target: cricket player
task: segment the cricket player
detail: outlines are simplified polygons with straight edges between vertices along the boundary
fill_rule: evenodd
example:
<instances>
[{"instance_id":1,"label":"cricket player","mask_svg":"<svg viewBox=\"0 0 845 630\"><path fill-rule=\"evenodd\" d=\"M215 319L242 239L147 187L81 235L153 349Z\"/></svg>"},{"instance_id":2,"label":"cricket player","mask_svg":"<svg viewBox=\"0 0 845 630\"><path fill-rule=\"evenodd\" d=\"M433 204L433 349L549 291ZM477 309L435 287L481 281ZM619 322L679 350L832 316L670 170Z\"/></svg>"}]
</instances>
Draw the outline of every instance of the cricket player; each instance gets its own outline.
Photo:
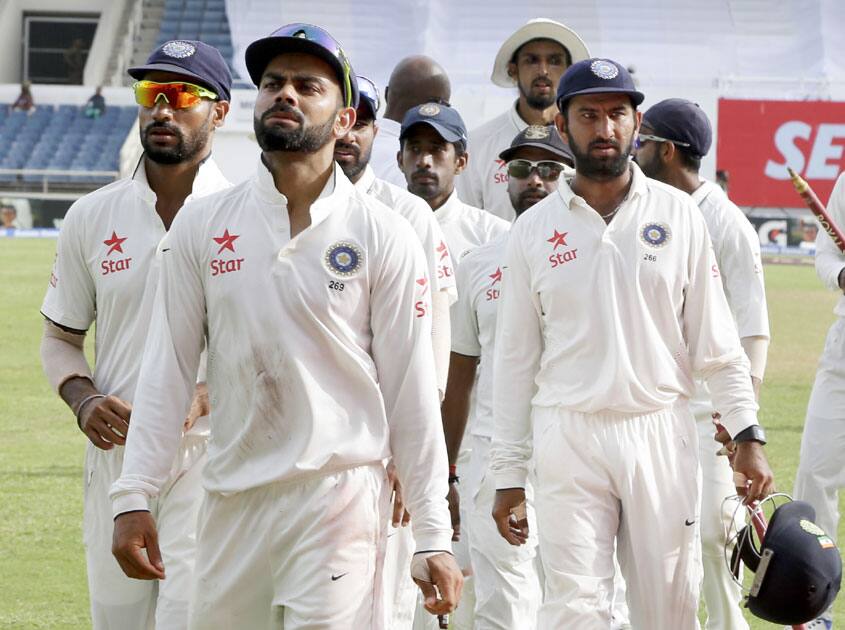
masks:
<instances>
[{"instance_id":1,"label":"cricket player","mask_svg":"<svg viewBox=\"0 0 845 630\"><path fill-rule=\"evenodd\" d=\"M425 594L426 608L433 614L449 613L459 600L462 578L450 551L451 529L445 500L447 464L438 410L430 321L430 283L422 249L408 221L370 196L357 190L334 162L334 142L353 128L358 97L357 79L340 45L325 30L310 24L290 24L246 48L246 68L258 88L254 127L262 152L255 177L226 192L185 206L162 245L162 270L122 474L111 490L115 517L114 553L127 575L142 579L164 579L167 569L158 552L156 523L147 506L158 493L173 455L172 438L180 429L171 418L188 407L191 376L207 334L209 390L212 404L209 454L203 477L206 494L199 520L190 627L197 630L233 628L379 628L380 577L388 497L383 460L392 455L405 494L418 547L410 568Z\"/></svg>"},{"instance_id":2,"label":"cricket player","mask_svg":"<svg viewBox=\"0 0 845 630\"><path fill-rule=\"evenodd\" d=\"M378 178L402 188L406 186L404 175L398 166L397 156L400 149L399 136L401 128L401 121L409 110L429 102L448 104L451 97L451 87L448 75L441 65L426 55L413 55L403 59L397 64L392 72L385 90L385 112L379 124L379 133L374 140L371 163Z\"/></svg>"},{"instance_id":3,"label":"cricket player","mask_svg":"<svg viewBox=\"0 0 845 630\"><path fill-rule=\"evenodd\" d=\"M507 232L509 223L490 214L461 202L455 191L455 177L464 170L469 158L466 148L466 127L459 113L449 106L436 103L427 103L410 110L403 120L400 135L401 149L399 164L407 180L408 190L426 201L443 230L454 265L459 268L461 259L471 250L490 241ZM461 517L456 485L458 481L457 465L469 463L469 451L465 449L459 456L459 445L447 443L449 458L449 496L456 555L462 569L469 575L471 568L466 536L461 537L460 524ZM456 614L451 618L452 628L473 628L472 614L474 603L472 596L472 579L468 579L465 585L463 599ZM462 288L458 285L458 296Z\"/></svg>"},{"instance_id":4,"label":"cricket player","mask_svg":"<svg viewBox=\"0 0 845 630\"><path fill-rule=\"evenodd\" d=\"M694 375L705 378L722 423L736 443L735 470L749 479L748 500L758 500L770 492L773 478L762 448L765 437L758 423L749 367L727 304L704 218L688 194L645 177L629 158L642 118L636 108L644 99L625 68L613 60L593 58L574 64L562 78L557 93L560 111L554 122L574 154L576 175L526 213L511 229L497 323L493 386L494 429L490 460L497 490L493 512L500 534L513 545L525 545L531 528L511 514L524 502L529 464L536 474L535 501L539 547L545 578L545 599L539 612L539 629L610 627L614 540L625 580L632 628L696 629L700 574L697 430L686 400L694 395Z\"/></svg>"},{"instance_id":5,"label":"cricket player","mask_svg":"<svg viewBox=\"0 0 845 630\"><path fill-rule=\"evenodd\" d=\"M174 427L161 480L161 493L148 507L159 522L159 552L169 568L168 580L158 585L126 578L111 553L112 511L107 492L120 473L147 333L157 279L156 249L185 201L214 193L230 186L210 156L215 129L223 125L229 107L231 78L226 62L215 48L198 41L168 41L152 53L144 66L129 68L139 108L140 139L145 153L131 178L119 180L76 201L67 213L58 242L55 265L41 310L46 319L40 355L49 382L71 409L88 440L84 471L83 540L85 545L92 623L94 630L182 629L187 625L188 597L195 550L196 517L203 494L199 478L206 459L208 427L206 418L195 420L208 412L204 383L197 387L196 403L186 422L187 407L168 417ZM96 358L93 375L82 350L86 333L92 323L96 323ZM188 380L197 382L196 365Z\"/></svg>"},{"instance_id":6,"label":"cricket player","mask_svg":"<svg viewBox=\"0 0 845 630\"><path fill-rule=\"evenodd\" d=\"M373 142L379 131L376 118L380 103L378 90L374 83L365 77L358 75L359 98L355 124L350 132L336 141L334 157L352 183L363 193L371 195L407 219L414 229L425 251L432 290L432 339L439 392L445 392L449 361L450 335L449 307L457 298L455 287L455 276L443 233L428 205L421 198L376 177L370 164ZM418 591L407 569L415 546L410 530L406 527L409 516L402 508L401 483L392 475L394 486L394 509L391 515L385 553L384 583L384 610L386 627L395 630L412 627ZM390 463L388 469L392 472L395 467Z\"/></svg>"},{"instance_id":7,"label":"cricket player","mask_svg":"<svg viewBox=\"0 0 845 630\"><path fill-rule=\"evenodd\" d=\"M840 518L839 505L839 491L845 484L845 396L845 336L845 298L840 298L833 311L838 317L828 332L808 404L794 489L795 498L809 502L816 510L816 521L823 530L835 538ZM826 231L820 230L816 239L815 267L817 274L827 288L845 292L845 258ZM837 226L845 226L845 173L839 175L828 202L827 211ZM824 630L832 629L832 609L828 609L810 628Z\"/></svg>"},{"instance_id":8,"label":"cricket player","mask_svg":"<svg viewBox=\"0 0 845 630\"><path fill-rule=\"evenodd\" d=\"M461 261L459 276L462 291L456 304L448 386L442 409L442 413L447 443L459 448L470 416L468 435L471 454L469 464L461 475L460 489L467 518L461 532L467 534L475 588L475 629L480 630L534 629L541 597L541 586L537 571L536 534L533 506L529 508L531 535L527 545L511 546L502 539L490 517L495 491L492 477L487 473L493 424L492 399L492 360L495 343L496 311L500 297L507 237L507 233L471 251ZM509 175L508 192L517 217L556 189L566 164L572 164L572 156L554 126L530 126L517 135L500 157L507 165ZM476 377L475 404L471 415L470 410Z\"/></svg>"},{"instance_id":9,"label":"cricket player","mask_svg":"<svg viewBox=\"0 0 845 630\"><path fill-rule=\"evenodd\" d=\"M514 105L500 115L473 131L469 137L469 151L474 157L458 180L458 195L466 203L486 210L511 222L515 215L507 190L508 174L504 163L497 155L508 147L513 137L529 125L544 125L551 124L558 110L555 101L555 89L562 75L571 64L590 56L585 44L576 33L561 23L545 18L538 18L529 21L512 34L502 45L497 54L491 78L494 84L507 88L518 87L519 95Z\"/></svg>"},{"instance_id":10,"label":"cricket player","mask_svg":"<svg viewBox=\"0 0 845 630\"><path fill-rule=\"evenodd\" d=\"M638 140L636 160L644 174L690 194L703 215L712 243L724 290L744 350L749 360L752 384L757 396L763 378L770 335L759 240L753 227L742 212L715 183L704 180L699 175L700 161L709 151L712 141L712 130L708 118L697 104L684 99L670 98L654 105L644 113ZM707 630L740 630L749 628L740 610L741 590L731 577L724 559L726 539L736 506L723 499L736 494L731 469L726 457L717 456L718 446L713 437L715 433L713 417L719 410L715 408L705 382L699 378L689 406L697 421L699 441L699 460L702 471L702 487L700 521L704 577L702 591L707 611Z\"/></svg>"}]
</instances>

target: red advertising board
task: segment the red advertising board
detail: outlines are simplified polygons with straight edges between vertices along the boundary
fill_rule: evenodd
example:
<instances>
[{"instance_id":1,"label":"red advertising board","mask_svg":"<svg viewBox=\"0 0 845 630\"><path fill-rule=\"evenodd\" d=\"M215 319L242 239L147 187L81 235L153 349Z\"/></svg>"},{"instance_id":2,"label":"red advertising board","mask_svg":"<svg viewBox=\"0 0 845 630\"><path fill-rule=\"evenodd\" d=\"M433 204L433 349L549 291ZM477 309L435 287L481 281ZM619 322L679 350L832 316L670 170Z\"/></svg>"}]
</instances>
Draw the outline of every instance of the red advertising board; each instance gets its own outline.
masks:
<instances>
[{"instance_id":1,"label":"red advertising board","mask_svg":"<svg viewBox=\"0 0 845 630\"><path fill-rule=\"evenodd\" d=\"M736 204L745 206L803 207L803 202L793 189L786 167L790 166L804 177L813 188L823 203L827 202L838 174L845 169L845 102L817 101L777 101L720 99L718 113L717 169L729 171L729 195Z\"/></svg>"}]
</instances>

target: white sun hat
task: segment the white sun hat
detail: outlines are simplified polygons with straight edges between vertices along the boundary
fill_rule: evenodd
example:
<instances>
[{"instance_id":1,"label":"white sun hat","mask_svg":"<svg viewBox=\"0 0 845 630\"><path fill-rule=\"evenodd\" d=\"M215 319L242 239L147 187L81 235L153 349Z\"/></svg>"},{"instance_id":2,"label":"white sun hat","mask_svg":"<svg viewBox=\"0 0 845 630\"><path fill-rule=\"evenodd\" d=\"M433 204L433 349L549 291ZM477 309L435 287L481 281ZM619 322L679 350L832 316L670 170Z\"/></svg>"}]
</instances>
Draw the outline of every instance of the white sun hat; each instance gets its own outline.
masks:
<instances>
[{"instance_id":1,"label":"white sun hat","mask_svg":"<svg viewBox=\"0 0 845 630\"><path fill-rule=\"evenodd\" d=\"M590 54L584 41L571 29L559 22L545 18L537 18L529 21L512 34L502 45L497 54L491 78L493 83L501 87L513 87L517 82L508 75L508 65L516 51L527 42L537 39L546 39L558 42L568 50L573 64L584 59L590 58Z\"/></svg>"}]
</instances>

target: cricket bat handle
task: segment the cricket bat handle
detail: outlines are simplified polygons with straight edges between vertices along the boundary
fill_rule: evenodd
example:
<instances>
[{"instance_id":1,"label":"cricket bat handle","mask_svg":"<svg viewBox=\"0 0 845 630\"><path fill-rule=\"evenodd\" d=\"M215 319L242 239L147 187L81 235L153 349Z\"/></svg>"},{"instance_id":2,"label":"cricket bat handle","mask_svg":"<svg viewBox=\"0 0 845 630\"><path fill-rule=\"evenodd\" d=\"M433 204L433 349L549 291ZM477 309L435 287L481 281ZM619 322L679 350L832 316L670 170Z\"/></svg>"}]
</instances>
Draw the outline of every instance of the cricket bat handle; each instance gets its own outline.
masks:
<instances>
[{"instance_id":1,"label":"cricket bat handle","mask_svg":"<svg viewBox=\"0 0 845 630\"><path fill-rule=\"evenodd\" d=\"M816 217L823 228L839 249L841 253L845 254L845 236L832 219L815 193L806 181L791 168L787 167L795 189L805 202L807 206Z\"/></svg>"}]
</instances>

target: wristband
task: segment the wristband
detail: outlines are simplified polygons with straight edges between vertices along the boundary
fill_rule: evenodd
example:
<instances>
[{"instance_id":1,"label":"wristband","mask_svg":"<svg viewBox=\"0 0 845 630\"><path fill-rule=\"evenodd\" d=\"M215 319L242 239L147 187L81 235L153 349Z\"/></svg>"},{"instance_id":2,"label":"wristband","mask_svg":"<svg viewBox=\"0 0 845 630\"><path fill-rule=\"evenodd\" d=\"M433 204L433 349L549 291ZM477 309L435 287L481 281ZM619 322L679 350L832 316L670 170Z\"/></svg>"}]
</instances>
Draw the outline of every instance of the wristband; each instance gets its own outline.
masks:
<instances>
[{"instance_id":1,"label":"wristband","mask_svg":"<svg viewBox=\"0 0 845 630\"><path fill-rule=\"evenodd\" d=\"M86 404L92 400L99 398L105 398L108 396L101 394L93 394L84 398L78 405L74 415L76 416L77 422L81 430L81 423L80 414L83 408Z\"/></svg>"},{"instance_id":2,"label":"wristband","mask_svg":"<svg viewBox=\"0 0 845 630\"><path fill-rule=\"evenodd\" d=\"M457 474L457 468L455 464L449 464L449 473L448 482L450 485L459 483L459 477Z\"/></svg>"},{"instance_id":3,"label":"wristband","mask_svg":"<svg viewBox=\"0 0 845 630\"><path fill-rule=\"evenodd\" d=\"M756 441L762 445L766 444L766 437L763 428L759 425L752 425L741 431L735 436L732 439L733 442L738 444L743 442Z\"/></svg>"}]
</instances>

